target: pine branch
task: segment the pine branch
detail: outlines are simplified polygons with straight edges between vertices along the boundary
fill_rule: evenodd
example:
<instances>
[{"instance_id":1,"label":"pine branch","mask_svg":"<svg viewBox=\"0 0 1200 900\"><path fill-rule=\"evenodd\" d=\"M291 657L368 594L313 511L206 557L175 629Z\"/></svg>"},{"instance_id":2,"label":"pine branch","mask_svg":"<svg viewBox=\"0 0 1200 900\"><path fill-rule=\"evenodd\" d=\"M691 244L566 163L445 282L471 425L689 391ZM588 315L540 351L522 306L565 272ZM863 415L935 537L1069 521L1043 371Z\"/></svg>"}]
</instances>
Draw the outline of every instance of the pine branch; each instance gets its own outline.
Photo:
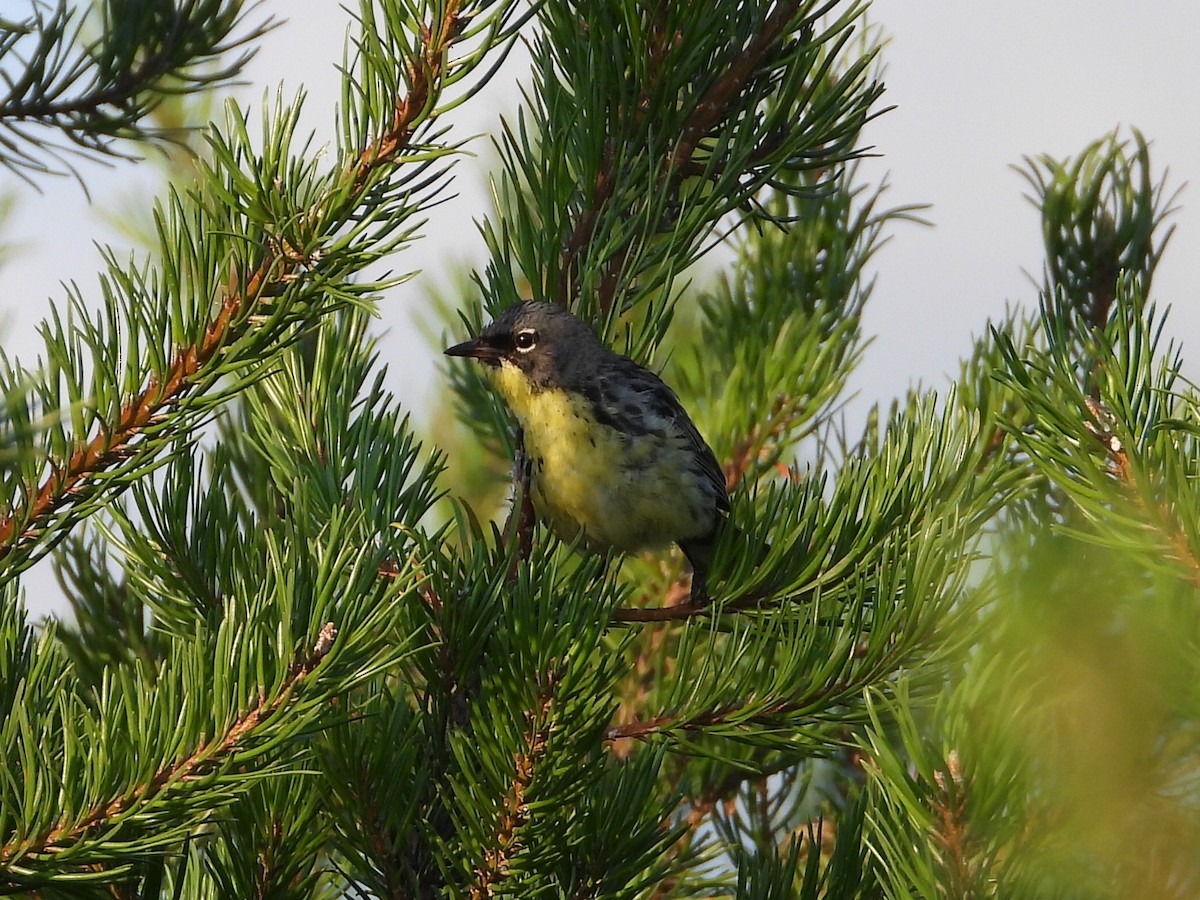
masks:
<instances>
[{"instance_id":1,"label":"pine branch","mask_svg":"<svg viewBox=\"0 0 1200 900\"><path fill-rule=\"evenodd\" d=\"M1034 191L1027 199L1041 211L1046 260L1042 293L1053 301L1060 290L1065 304L1083 321L1085 329L1100 330L1107 325L1117 294L1117 285L1122 276L1137 278L1148 295L1158 263L1174 231L1174 226L1163 229L1163 223L1177 211L1178 190L1168 193L1165 179L1155 183L1151 176L1148 143L1139 131L1132 129L1133 148L1115 132L1087 146L1075 159L1057 160L1047 155L1025 159L1025 166L1017 169Z\"/></svg>"},{"instance_id":2,"label":"pine branch","mask_svg":"<svg viewBox=\"0 0 1200 900\"><path fill-rule=\"evenodd\" d=\"M461 0L448 0L441 11L440 18L430 26L423 26L419 53L405 60L407 92L398 98L390 127L361 152L357 165L353 171L351 193L356 198L361 196L373 172L396 161L400 154L411 149L411 141L416 125L431 119L430 100L440 89L449 49L461 37L463 28L470 18L463 20L460 16Z\"/></svg>"},{"instance_id":3,"label":"pine branch","mask_svg":"<svg viewBox=\"0 0 1200 900\"><path fill-rule=\"evenodd\" d=\"M41 835L30 837L14 845L0 846L0 872L30 854L50 854L65 851L85 836L108 825L162 792L172 790L174 786L197 781L227 765L248 738L269 720L286 709L296 689L320 664L333 647L337 631L333 623L327 623L322 629L316 643L310 652L293 662L278 689L270 695L260 688L260 701L233 721L224 733L193 749L190 755L173 765L158 770L145 782L135 787L132 791L56 826Z\"/></svg>"},{"instance_id":4,"label":"pine branch","mask_svg":"<svg viewBox=\"0 0 1200 900\"><path fill-rule=\"evenodd\" d=\"M694 155L701 141L734 107L734 99L745 90L752 78L757 77L769 59L777 53L784 33L807 0L793 0L777 4L775 8L761 23L756 34L742 53L732 60L694 107L684 125L680 140L671 156L668 171L687 172L694 163ZM806 11L806 17L817 18L835 7L839 0L833 0L820 9Z\"/></svg>"},{"instance_id":5,"label":"pine branch","mask_svg":"<svg viewBox=\"0 0 1200 900\"><path fill-rule=\"evenodd\" d=\"M72 511L93 504L112 470L127 472L148 465L162 445L153 435L169 426L172 413L211 391L239 353L264 355L284 341L292 324L286 314L302 287L312 292L331 288L322 269L330 265L321 247L311 247L302 239L279 233L269 235L253 254L250 266L230 272L214 312L193 343L176 347L159 372L150 375L144 387L110 404L107 419L97 412L91 437L69 436L70 447L60 455L49 453L43 466L50 471L38 485L24 484L25 492L0 518L0 561L6 560L9 572L20 568L34 555L54 518L67 524L87 513ZM408 61L408 93L397 97L386 129L355 153L345 171L332 177L328 192L312 200L291 219L332 230L360 220L354 227L361 228L376 215L382 181L410 156L429 153L412 142L418 128L426 128L439 112L430 105L443 89L449 50L464 32L457 2L451 2L423 36L418 55ZM140 325L145 312L130 310L130 318ZM317 294L323 304L332 302Z\"/></svg>"},{"instance_id":6,"label":"pine branch","mask_svg":"<svg viewBox=\"0 0 1200 900\"><path fill-rule=\"evenodd\" d=\"M978 849L971 834L968 807L970 790L965 781L958 755L953 749L946 756L946 771L936 770L933 774L936 790L930 800L935 819L930 835L936 857L942 868L942 881L951 896L972 896L981 876L974 858Z\"/></svg>"},{"instance_id":7,"label":"pine branch","mask_svg":"<svg viewBox=\"0 0 1200 900\"><path fill-rule=\"evenodd\" d=\"M494 841L475 873L476 879L469 891L472 900L483 900L497 895L497 886L506 873L511 859L519 847L520 839L519 831L526 822L530 813L525 795L532 784L536 767L545 764L545 753L550 734L552 693L548 689L540 695L540 707L527 713L527 727L525 733L526 748L514 756L511 784L498 813Z\"/></svg>"},{"instance_id":8,"label":"pine branch","mask_svg":"<svg viewBox=\"0 0 1200 900\"><path fill-rule=\"evenodd\" d=\"M1063 306L1049 299L1043 304L1042 319L1048 348L1027 347L1023 358L1008 335L996 332L1003 370L1000 378L1029 410L1030 427L1007 422L1000 423L1028 457L1033 473L1046 479L1053 490L1054 506L1040 513L1074 537L1137 557L1152 569L1161 569L1192 584L1200 584L1200 535L1191 512L1196 427L1191 398L1177 387L1182 361L1176 348L1159 349L1162 321L1144 302L1137 281L1121 278L1107 326L1102 331L1079 336L1075 315L1062 316Z\"/></svg>"},{"instance_id":9,"label":"pine branch","mask_svg":"<svg viewBox=\"0 0 1200 900\"><path fill-rule=\"evenodd\" d=\"M27 179L27 172L48 173L55 170L47 155L70 168L55 147L48 146L27 132L24 123L58 131L84 156L126 156L113 142L175 140L175 132L146 124L147 119L168 95L220 88L233 82L256 52L245 48L277 25L270 18L236 35L247 15L243 4L219 0L174 0L168 3L147 4L133 0L108 0L100 5L103 22L96 23L65 0L59 0L51 12L36 3L28 21L6 34L0 45L0 59L16 58L14 67L6 67L8 92L0 99L0 124L12 137L0 139L0 163ZM94 30L99 36L86 42L83 34ZM34 45L23 58L18 55L28 42ZM228 61L221 59L241 48L240 54Z\"/></svg>"},{"instance_id":10,"label":"pine branch","mask_svg":"<svg viewBox=\"0 0 1200 900\"><path fill-rule=\"evenodd\" d=\"M1084 402L1091 419L1082 423L1084 428L1093 435L1102 446L1110 462L1110 473L1125 489L1126 496L1143 518L1146 526L1159 534L1171 557L1185 567L1194 586L1200 588L1200 556L1191 545L1188 535L1180 525L1177 518L1159 497L1167 493L1143 482L1138 474L1139 470L1145 473L1145 466L1134 467L1125 443L1117 433L1118 429L1127 434L1129 428L1120 428L1117 418L1109 409L1090 397L1085 397Z\"/></svg>"},{"instance_id":11,"label":"pine branch","mask_svg":"<svg viewBox=\"0 0 1200 900\"><path fill-rule=\"evenodd\" d=\"M680 135L672 148L661 147L662 156L651 164L659 172L650 193L660 197L676 197L683 179L701 176L714 177L712 156L696 156L701 142L723 123L731 123L745 113L746 97L755 95L751 88L778 60L786 33L803 9L805 22L813 21L835 7L840 0L832 0L819 9L811 9L811 0L792 0L779 4L758 24L748 44L732 57L698 100L682 100L693 105L680 125ZM564 252L558 268L557 300L574 308L582 286L582 252L598 242L598 224L621 210L613 209L614 187L622 176L615 169L616 148L611 137L605 147L589 198L564 243ZM626 229L626 238L600 259L588 259L587 263L596 273L596 307L607 317L613 309L618 289L627 279L625 268L641 252L635 245L642 235L660 233L676 226L677 210L667 203L654 206L640 232ZM662 62L681 35L666 32L661 23L650 29L646 51L651 73ZM762 145L748 154L744 164L751 171L771 155ZM649 86L643 86L640 105L623 113L637 121L651 101ZM783 148L783 132L774 136L773 152Z\"/></svg>"},{"instance_id":12,"label":"pine branch","mask_svg":"<svg viewBox=\"0 0 1200 900\"><path fill-rule=\"evenodd\" d=\"M709 709L676 713L669 712L648 718L611 726L604 732L604 740L610 743L627 739L648 740L654 737L669 735L731 733L743 732L748 736L794 726L794 719L803 712L812 715L828 710L878 683L882 675L897 668L909 649L897 644L891 652L836 681L812 685L804 694L772 694L771 686L765 685L752 696L721 704Z\"/></svg>"},{"instance_id":13,"label":"pine branch","mask_svg":"<svg viewBox=\"0 0 1200 900\"><path fill-rule=\"evenodd\" d=\"M13 552L37 540L47 519L60 509L71 504L86 488L89 479L115 464L127 461L137 450L134 441L147 428L160 422L159 415L165 410L181 402L190 390L194 379L222 346L236 341L252 327L246 308L270 303L270 292L263 289L281 282L280 278L270 279L269 273L282 261L277 258L265 261L250 278L244 291L238 291L235 283L229 286L217 316L205 330L199 343L178 351L162 379L152 374L148 387L141 393L126 400L116 422L107 427L102 423L96 436L86 442L78 442L65 465L50 464L52 472L26 503L0 516L0 562ZM233 324L241 318L240 328Z\"/></svg>"}]
</instances>

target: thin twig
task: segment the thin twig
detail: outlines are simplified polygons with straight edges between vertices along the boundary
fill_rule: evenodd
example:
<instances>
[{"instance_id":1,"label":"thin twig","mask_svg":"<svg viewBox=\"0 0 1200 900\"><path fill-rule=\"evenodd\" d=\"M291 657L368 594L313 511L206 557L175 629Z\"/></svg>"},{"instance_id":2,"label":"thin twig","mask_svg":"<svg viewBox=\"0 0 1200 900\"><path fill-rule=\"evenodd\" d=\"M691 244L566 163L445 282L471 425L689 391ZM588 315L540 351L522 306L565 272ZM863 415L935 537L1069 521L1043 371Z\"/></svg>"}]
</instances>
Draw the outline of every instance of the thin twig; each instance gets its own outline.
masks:
<instances>
[{"instance_id":1,"label":"thin twig","mask_svg":"<svg viewBox=\"0 0 1200 900\"><path fill-rule=\"evenodd\" d=\"M724 613L741 612L777 605L785 601L794 602L800 598L796 596L777 597L769 588L762 588L723 602L714 598L703 604L689 602L653 607L621 607L615 610L613 618L614 622L641 623L680 621L698 617L719 615Z\"/></svg>"}]
</instances>

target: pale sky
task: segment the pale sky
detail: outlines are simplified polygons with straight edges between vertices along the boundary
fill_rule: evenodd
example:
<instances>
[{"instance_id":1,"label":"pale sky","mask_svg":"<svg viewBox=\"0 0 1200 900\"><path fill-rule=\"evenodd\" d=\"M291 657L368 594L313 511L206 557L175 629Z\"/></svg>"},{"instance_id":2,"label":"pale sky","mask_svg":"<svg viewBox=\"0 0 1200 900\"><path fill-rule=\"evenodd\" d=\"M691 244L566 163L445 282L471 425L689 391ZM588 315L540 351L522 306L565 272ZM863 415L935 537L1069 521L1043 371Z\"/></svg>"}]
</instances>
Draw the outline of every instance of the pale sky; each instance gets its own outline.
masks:
<instances>
[{"instance_id":1,"label":"pale sky","mask_svg":"<svg viewBox=\"0 0 1200 900\"><path fill-rule=\"evenodd\" d=\"M1037 293L1023 271L1041 272L1040 222L1025 198L1026 183L1008 167L1028 155L1070 156L1117 126L1137 126L1149 140L1156 172L1169 167L1171 186L1200 183L1200 5L1184 0L1022 0L988 4L949 0L876 0L871 16L892 38L885 51L885 104L897 107L871 126L867 137L881 155L862 170L869 177L891 176L890 204L929 203L933 229L901 224L876 260L877 286L866 314L865 329L876 338L851 386L861 394L850 413L861 416L870 402L886 402L916 381L944 387L989 316L999 317L1007 300L1032 307ZM73 280L96 302L97 241L127 244L101 221L101 209L119 207L140 186L154 181L128 163L85 169L92 205L72 179L40 180L41 195L0 172L0 186L16 192L20 206L0 237L18 247L0 270L0 342L9 354L30 362L36 324L66 295L58 283ZM419 417L439 364L410 325L409 314L423 305L427 279L465 259L483 260L483 244L471 222L489 212L481 164L468 159L457 168L459 200L434 210L425 238L396 263L397 270L423 269L426 275L398 289L381 304L380 329L392 387ZM311 0L304 4L267 0L258 9L290 20L265 38L237 99L255 105L282 82L287 97L303 84L308 94L306 124L330 135L346 15L337 0ZM1184 341L1185 372L1200 373L1200 309L1190 268L1200 257L1200 198L1184 190L1174 238L1155 279L1154 298L1173 309L1168 332ZM486 95L465 107L459 136L487 131L516 103L510 79L519 75L519 56ZM44 563L24 576L28 602L35 614L51 608L58 593ZM27 3L0 0L0 15L18 20Z\"/></svg>"}]
</instances>

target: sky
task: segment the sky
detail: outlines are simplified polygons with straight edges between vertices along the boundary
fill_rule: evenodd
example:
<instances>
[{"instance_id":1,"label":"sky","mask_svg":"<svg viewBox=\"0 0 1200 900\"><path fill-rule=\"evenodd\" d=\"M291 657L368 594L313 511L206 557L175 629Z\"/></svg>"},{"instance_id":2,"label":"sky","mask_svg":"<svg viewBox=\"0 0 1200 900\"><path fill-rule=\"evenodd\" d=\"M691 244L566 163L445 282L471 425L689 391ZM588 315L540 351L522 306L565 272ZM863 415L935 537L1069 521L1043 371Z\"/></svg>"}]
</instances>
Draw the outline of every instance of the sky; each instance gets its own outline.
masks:
<instances>
[{"instance_id":1,"label":"sky","mask_svg":"<svg viewBox=\"0 0 1200 900\"><path fill-rule=\"evenodd\" d=\"M866 137L877 155L860 170L870 180L888 179L890 204L930 203L923 215L934 227L898 224L875 262L876 285L863 325L874 340L851 386L859 394L848 412L861 417L873 402L887 403L913 383L946 386L975 336L1011 302L1033 309L1037 292L1028 275L1041 270L1040 222L1024 195L1027 185L1011 167L1027 156L1069 157L1115 128L1137 127L1150 141L1155 172L1169 171L1169 186L1200 183L1200 57L1193 48L1200 33L1200 5L1178 0L1018 0L988 4L946 0L875 0L869 18L890 37L884 52L885 105L896 107L870 125ZM84 167L87 194L70 178L39 179L37 191L0 172L0 190L14 193L18 209L0 228L0 241L11 248L0 269L0 346L29 365L37 353L36 325L67 295L61 284L73 282L96 304L97 241L130 253L129 240L104 220L133 199L157 191L157 176L147 166ZM430 290L463 260L483 262L483 243L472 222L489 212L483 137L473 145L482 158L465 160L456 168L458 199L434 210L424 238L396 266L424 274L384 297L377 326L392 388L421 420L429 414L424 399L441 372L439 361L412 324ZM319 144L330 137L347 16L338 0L265 0L255 12L283 20L264 40L234 97L253 108L282 85L284 97L306 88L306 127L316 130ZM1154 298L1172 309L1168 332L1184 342L1185 361L1200 329L1200 306L1189 260L1200 260L1200 197L1185 188L1172 242L1155 278ZM515 107L523 56L516 53L485 94L463 107L454 123L459 135L488 133ZM61 598L44 562L25 575L26 600L35 615L61 608ZM0 0L0 17L19 20L27 2ZM1184 373L1200 373L1198 348Z\"/></svg>"}]
</instances>

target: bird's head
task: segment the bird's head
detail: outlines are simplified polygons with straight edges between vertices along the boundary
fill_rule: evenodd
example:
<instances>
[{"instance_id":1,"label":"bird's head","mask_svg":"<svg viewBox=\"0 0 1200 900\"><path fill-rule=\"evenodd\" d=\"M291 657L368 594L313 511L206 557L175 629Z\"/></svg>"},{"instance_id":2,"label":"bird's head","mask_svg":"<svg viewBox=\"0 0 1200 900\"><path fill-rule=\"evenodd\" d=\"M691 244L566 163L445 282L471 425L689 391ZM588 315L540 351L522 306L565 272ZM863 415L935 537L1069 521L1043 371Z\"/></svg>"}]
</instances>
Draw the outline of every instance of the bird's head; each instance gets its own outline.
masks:
<instances>
[{"instance_id":1,"label":"bird's head","mask_svg":"<svg viewBox=\"0 0 1200 900\"><path fill-rule=\"evenodd\" d=\"M582 355L590 353L602 346L592 331L584 322L556 304L529 301L510 306L485 328L478 337L453 346L444 351L447 356L474 358L492 367L512 366L519 370L534 384L541 386L561 383L565 371Z\"/></svg>"}]
</instances>

